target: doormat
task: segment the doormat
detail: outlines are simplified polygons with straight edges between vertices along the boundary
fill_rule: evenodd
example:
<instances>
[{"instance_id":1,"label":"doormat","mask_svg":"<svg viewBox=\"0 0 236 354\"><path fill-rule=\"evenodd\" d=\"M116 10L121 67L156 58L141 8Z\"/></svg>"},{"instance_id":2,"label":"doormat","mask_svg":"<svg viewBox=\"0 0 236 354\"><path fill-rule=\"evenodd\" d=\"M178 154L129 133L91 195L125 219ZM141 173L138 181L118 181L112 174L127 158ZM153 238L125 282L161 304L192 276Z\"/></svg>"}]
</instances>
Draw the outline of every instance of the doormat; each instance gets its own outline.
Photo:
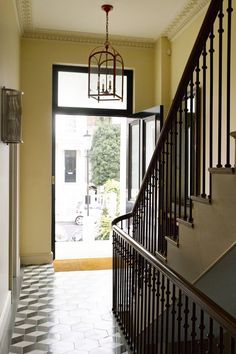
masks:
<instances>
[{"instance_id":1,"label":"doormat","mask_svg":"<svg viewBox=\"0 0 236 354\"><path fill-rule=\"evenodd\" d=\"M108 257L110 258L94 258L74 259L56 260L55 259L53 263L55 272L72 271L77 271L94 270L98 270L111 269L112 267L112 258Z\"/></svg>"}]
</instances>

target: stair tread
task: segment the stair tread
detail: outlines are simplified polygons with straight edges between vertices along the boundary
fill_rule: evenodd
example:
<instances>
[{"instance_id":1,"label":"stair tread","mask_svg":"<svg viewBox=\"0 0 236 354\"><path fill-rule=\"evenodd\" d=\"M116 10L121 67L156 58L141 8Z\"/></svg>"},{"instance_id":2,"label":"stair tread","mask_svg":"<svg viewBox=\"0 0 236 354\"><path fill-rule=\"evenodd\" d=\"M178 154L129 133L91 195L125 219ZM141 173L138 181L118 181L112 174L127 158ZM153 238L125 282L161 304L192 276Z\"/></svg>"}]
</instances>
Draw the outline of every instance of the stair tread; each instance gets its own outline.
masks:
<instances>
[{"instance_id":1,"label":"stair tread","mask_svg":"<svg viewBox=\"0 0 236 354\"><path fill-rule=\"evenodd\" d=\"M207 204L211 204L211 199L202 197L200 196L191 196L191 200L197 202Z\"/></svg>"},{"instance_id":2,"label":"stair tread","mask_svg":"<svg viewBox=\"0 0 236 354\"><path fill-rule=\"evenodd\" d=\"M179 218L175 219L177 220L177 222L191 228L193 228L194 224L193 223L183 219Z\"/></svg>"},{"instance_id":3,"label":"stair tread","mask_svg":"<svg viewBox=\"0 0 236 354\"><path fill-rule=\"evenodd\" d=\"M235 174L235 168L232 167L228 168L224 167L220 168L215 167L217 168L210 168L208 169L210 173L215 174Z\"/></svg>"}]
</instances>

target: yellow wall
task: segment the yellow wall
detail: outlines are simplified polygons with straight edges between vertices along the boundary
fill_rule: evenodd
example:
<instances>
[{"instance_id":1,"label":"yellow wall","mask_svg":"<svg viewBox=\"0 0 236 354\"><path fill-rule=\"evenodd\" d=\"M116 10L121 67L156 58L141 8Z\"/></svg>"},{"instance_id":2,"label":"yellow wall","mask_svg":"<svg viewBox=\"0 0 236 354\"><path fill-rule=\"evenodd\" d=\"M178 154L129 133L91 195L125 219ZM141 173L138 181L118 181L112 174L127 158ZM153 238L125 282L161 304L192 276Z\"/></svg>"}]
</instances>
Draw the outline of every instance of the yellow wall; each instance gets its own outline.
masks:
<instances>
[{"instance_id":1,"label":"yellow wall","mask_svg":"<svg viewBox=\"0 0 236 354\"><path fill-rule=\"evenodd\" d=\"M50 258L51 218L51 142L52 132L51 128L52 106L52 64L71 64L86 65L89 52L96 46L81 43L45 40L22 39L21 46L22 51L21 58L21 86L25 93L24 97L23 144L21 148L21 252L24 261L31 255ZM207 6L170 42L165 38L160 38L156 43L155 48L150 49L127 47L120 47L119 51L123 56L126 68L134 69L135 81L134 89L135 112L155 105L164 104L166 114L177 87L205 14ZM233 51L235 59L235 43Z\"/></svg>"},{"instance_id":2,"label":"yellow wall","mask_svg":"<svg viewBox=\"0 0 236 354\"><path fill-rule=\"evenodd\" d=\"M201 12L201 13L196 16L171 42L171 97L173 98L177 88L180 80L187 61L194 44L205 15L208 5Z\"/></svg>"},{"instance_id":3,"label":"yellow wall","mask_svg":"<svg viewBox=\"0 0 236 354\"><path fill-rule=\"evenodd\" d=\"M2 330L5 324L4 322L8 305L10 306L9 278L9 146L1 142L0 143L0 214L0 344L1 340ZM0 0L0 71L0 87L4 86L10 88L19 89L19 55L20 41L14 6L14 2L11 0Z\"/></svg>"},{"instance_id":4,"label":"yellow wall","mask_svg":"<svg viewBox=\"0 0 236 354\"><path fill-rule=\"evenodd\" d=\"M21 258L25 264L33 261L31 256L39 260L49 260L51 247L51 180L52 116L52 64L87 64L88 55L95 45L58 41L26 39L22 39L21 46L21 86L24 92L24 106L23 137L24 142L21 151ZM119 50L124 60L126 68L134 69L135 83L135 111L154 106L154 82L153 78L154 56L154 48L119 47Z\"/></svg>"},{"instance_id":5,"label":"yellow wall","mask_svg":"<svg viewBox=\"0 0 236 354\"><path fill-rule=\"evenodd\" d=\"M173 99L187 61L203 21L208 6L206 6L176 37L176 38L172 40L171 69L171 95ZM223 121L222 126L222 135L221 133L222 142L221 153L222 165L225 165L226 161L226 139L227 135L226 126L226 113L227 91L226 85L227 77L226 71L227 49L227 19L225 15L224 23L223 54L222 84L221 82L222 92L222 117ZM218 59L219 55L217 25L215 25L214 56L214 72L215 78L213 83L214 87L213 96L214 102L213 112L214 110L213 121L214 128L213 133L213 165L216 165L218 161L218 131L216 128L218 125L218 88L219 84L218 79ZM234 82L236 67L234 64L236 59L236 30L236 18L235 13L233 13L232 22L232 33L231 62L232 63L231 72L231 89L232 97L235 96L236 87ZM236 120L233 118L236 114L236 104L235 100L231 99L231 124L230 131L236 131ZM206 70L206 90L208 96L209 94L210 72L211 70ZM233 139L231 139L230 156L232 162L234 158L234 144ZM209 69L210 63L209 48L207 48L206 64ZM206 148L207 153L206 164L209 165L208 156L209 155L208 148L208 140ZM209 113L209 100L206 101L206 112ZM206 128L206 136L209 137L209 126L207 123ZM202 73L200 73L200 89L203 84L202 77ZM227 6L228 2L225 2L225 6ZM200 66L202 66L202 61L200 61Z\"/></svg>"}]
</instances>

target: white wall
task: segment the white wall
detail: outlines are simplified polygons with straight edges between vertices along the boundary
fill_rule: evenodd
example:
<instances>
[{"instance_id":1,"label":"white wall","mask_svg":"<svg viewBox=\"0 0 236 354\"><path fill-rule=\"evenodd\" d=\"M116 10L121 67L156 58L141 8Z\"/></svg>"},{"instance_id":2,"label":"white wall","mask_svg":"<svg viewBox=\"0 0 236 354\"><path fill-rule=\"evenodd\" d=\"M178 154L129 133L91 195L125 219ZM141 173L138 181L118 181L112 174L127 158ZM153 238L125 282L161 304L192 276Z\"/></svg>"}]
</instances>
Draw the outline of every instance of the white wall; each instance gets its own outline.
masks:
<instances>
[{"instance_id":1,"label":"white wall","mask_svg":"<svg viewBox=\"0 0 236 354\"><path fill-rule=\"evenodd\" d=\"M3 330L6 323L6 319L10 306L9 277L9 146L0 142L0 343ZM0 41L1 45L0 56L0 87L19 88L19 56L20 48L18 27L16 19L16 14L13 0L0 0Z\"/></svg>"}]
</instances>

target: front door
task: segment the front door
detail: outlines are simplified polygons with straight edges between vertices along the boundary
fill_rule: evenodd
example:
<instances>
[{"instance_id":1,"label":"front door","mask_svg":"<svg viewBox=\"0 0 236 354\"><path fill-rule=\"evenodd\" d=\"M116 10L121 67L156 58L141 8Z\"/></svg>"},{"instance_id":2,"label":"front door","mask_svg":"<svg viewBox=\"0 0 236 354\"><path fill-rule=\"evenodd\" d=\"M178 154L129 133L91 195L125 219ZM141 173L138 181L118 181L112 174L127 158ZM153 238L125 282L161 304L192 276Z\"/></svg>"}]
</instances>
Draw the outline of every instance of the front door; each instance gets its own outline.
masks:
<instances>
[{"instance_id":1,"label":"front door","mask_svg":"<svg viewBox=\"0 0 236 354\"><path fill-rule=\"evenodd\" d=\"M120 165L120 156L125 157L126 151L126 117L132 107L132 71L125 71L125 97L123 102L98 103L94 100L87 100L87 67L76 67L54 66L53 71L53 135L52 198L53 202L52 209L52 250L56 259L65 259L106 257L111 256L110 224L112 219L119 214L125 212L126 206L125 196L126 192L126 164L124 159Z\"/></svg>"}]
</instances>

